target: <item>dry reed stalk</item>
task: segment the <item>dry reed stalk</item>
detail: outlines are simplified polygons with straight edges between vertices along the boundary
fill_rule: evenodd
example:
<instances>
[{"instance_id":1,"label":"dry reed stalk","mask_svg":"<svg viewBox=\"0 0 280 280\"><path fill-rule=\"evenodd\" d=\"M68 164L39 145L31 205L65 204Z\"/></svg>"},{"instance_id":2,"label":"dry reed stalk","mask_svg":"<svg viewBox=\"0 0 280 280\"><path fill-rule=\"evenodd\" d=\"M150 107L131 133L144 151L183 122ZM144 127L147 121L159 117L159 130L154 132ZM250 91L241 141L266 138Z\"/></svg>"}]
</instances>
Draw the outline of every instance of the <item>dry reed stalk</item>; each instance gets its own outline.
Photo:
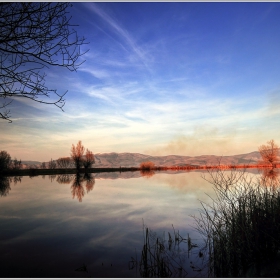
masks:
<instances>
[{"instance_id":1,"label":"dry reed stalk","mask_svg":"<svg viewBox=\"0 0 280 280\"><path fill-rule=\"evenodd\" d=\"M267 262L275 260L280 249L280 190L274 184L270 186L262 184L260 180L249 178L245 171L233 171L228 174L220 170L215 171L209 171L210 179L216 194L216 198L212 200L212 204L208 205L202 202L202 209L199 217L194 217L196 221L198 231L203 235L208 246L209 260L209 270L210 276L217 277L258 277L262 275L262 268L266 266Z\"/></svg>"}]
</instances>

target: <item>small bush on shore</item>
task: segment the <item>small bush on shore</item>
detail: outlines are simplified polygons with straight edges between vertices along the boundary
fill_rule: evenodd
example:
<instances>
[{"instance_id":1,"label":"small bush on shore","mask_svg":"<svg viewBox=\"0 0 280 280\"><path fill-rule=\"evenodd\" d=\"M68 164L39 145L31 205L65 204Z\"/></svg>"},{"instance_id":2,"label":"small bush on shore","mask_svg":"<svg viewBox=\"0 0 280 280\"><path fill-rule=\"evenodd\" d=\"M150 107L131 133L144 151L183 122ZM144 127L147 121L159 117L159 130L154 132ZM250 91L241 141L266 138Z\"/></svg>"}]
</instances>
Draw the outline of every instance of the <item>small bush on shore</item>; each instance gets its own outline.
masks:
<instances>
[{"instance_id":1,"label":"small bush on shore","mask_svg":"<svg viewBox=\"0 0 280 280\"><path fill-rule=\"evenodd\" d=\"M142 162L140 165L140 169L143 170L151 170L155 168L155 164L152 162L148 161L146 162Z\"/></svg>"}]
</instances>

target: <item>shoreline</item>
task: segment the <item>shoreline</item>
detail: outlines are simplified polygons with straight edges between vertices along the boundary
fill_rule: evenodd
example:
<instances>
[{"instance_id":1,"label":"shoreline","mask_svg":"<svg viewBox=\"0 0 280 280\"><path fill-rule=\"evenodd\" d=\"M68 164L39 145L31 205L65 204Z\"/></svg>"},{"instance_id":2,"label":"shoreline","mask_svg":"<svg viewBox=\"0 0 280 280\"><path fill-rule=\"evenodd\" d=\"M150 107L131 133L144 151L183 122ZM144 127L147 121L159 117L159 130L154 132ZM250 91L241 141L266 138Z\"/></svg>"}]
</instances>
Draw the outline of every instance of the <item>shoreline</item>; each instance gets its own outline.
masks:
<instances>
[{"instance_id":1,"label":"shoreline","mask_svg":"<svg viewBox=\"0 0 280 280\"><path fill-rule=\"evenodd\" d=\"M254 164L256 165L218 165L214 166L206 165L201 166L197 165L183 166L162 166L144 169L139 167L120 167L114 168L116 167L88 168L89 169L81 168L79 171L75 168L69 168L65 169L61 168L53 169L28 169L8 170L4 170L0 171L0 176L33 176L46 175L65 174L88 173L116 172L132 172L136 171L149 172L154 171L177 170L184 170L188 171L195 170L209 170L213 169L222 170L247 169L256 168L280 168L280 164L276 164L274 167L270 165L260 165Z\"/></svg>"}]
</instances>

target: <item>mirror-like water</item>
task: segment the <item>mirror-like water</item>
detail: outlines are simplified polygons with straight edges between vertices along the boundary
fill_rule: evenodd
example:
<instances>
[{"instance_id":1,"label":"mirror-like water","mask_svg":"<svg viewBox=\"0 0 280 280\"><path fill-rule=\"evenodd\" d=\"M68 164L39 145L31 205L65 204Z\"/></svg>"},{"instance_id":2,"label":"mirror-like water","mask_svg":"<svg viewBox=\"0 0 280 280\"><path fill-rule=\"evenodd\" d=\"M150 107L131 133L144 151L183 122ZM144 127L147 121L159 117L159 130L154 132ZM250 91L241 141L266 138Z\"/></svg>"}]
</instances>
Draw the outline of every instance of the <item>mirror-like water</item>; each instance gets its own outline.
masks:
<instances>
[{"instance_id":1,"label":"mirror-like water","mask_svg":"<svg viewBox=\"0 0 280 280\"><path fill-rule=\"evenodd\" d=\"M140 277L139 271L135 266L132 270L131 259L140 260L144 237L143 223L150 229L167 240L169 232L172 236L174 232L172 224L184 239L189 235L194 243L199 243L201 238L193 227L194 221L191 215L197 215L201 200L205 202L211 201L208 195L214 197L214 192L210 183L203 179L200 172L178 173L156 173L153 177L146 176L142 177L138 172L95 174L90 178L61 175L54 176L22 177L20 182L14 183L10 181L10 187L3 189L3 181L1 187L0 206L0 271L1 277L115 277ZM193 267L202 267L206 263L195 248L184 255L185 267L189 277L206 277L205 270L199 271ZM178 261L183 261L183 252L186 248L186 243L182 242L176 249L182 256Z\"/></svg>"}]
</instances>

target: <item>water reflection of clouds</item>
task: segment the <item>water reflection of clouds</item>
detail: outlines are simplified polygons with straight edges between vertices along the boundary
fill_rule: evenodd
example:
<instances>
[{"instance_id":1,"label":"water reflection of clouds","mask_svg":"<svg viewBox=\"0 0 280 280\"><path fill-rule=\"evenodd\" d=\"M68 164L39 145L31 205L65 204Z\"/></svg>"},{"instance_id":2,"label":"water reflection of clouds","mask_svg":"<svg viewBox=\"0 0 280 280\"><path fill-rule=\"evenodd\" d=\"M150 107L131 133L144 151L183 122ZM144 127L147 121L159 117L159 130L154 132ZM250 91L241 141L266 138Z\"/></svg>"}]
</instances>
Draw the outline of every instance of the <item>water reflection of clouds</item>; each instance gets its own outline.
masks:
<instances>
[{"instance_id":1,"label":"water reflection of clouds","mask_svg":"<svg viewBox=\"0 0 280 280\"><path fill-rule=\"evenodd\" d=\"M71 182L62 184L57 182L57 178L51 181L48 177L44 179L37 177L30 178L24 177L21 183L13 186L8 196L1 198L0 211L0 223L3 230L0 234L1 240L1 249L6 251L6 255L0 256L0 263L5 260L9 269L16 258L20 273L12 276L21 277L30 275L24 272L24 266L35 267L39 268L48 266L49 272L45 272L42 276L55 277L55 271L63 271L65 277L79 277L72 268L76 268L84 262L88 265L89 270L97 272L92 277L112 277L100 263L106 263L113 262L114 277L132 277L134 272L123 270L123 261L126 267L130 256L134 256L136 247L139 251L142 245L142 230L143 222L159 232L170 229L172 224L185 236L193 219L188 216L194 214L200 204L198 200L206 189L206 185L194 187L191 186L205 181L197 174L192 175L188 173L178 175L156 174L148 179L143 177L128 179L104 180L96 179L94 189L83 197L82 203L72 199L71 190ZM29 258L23 258L27 254ZM12 220L11 217L18 217Z\"/></svg>"}]
</instances>

